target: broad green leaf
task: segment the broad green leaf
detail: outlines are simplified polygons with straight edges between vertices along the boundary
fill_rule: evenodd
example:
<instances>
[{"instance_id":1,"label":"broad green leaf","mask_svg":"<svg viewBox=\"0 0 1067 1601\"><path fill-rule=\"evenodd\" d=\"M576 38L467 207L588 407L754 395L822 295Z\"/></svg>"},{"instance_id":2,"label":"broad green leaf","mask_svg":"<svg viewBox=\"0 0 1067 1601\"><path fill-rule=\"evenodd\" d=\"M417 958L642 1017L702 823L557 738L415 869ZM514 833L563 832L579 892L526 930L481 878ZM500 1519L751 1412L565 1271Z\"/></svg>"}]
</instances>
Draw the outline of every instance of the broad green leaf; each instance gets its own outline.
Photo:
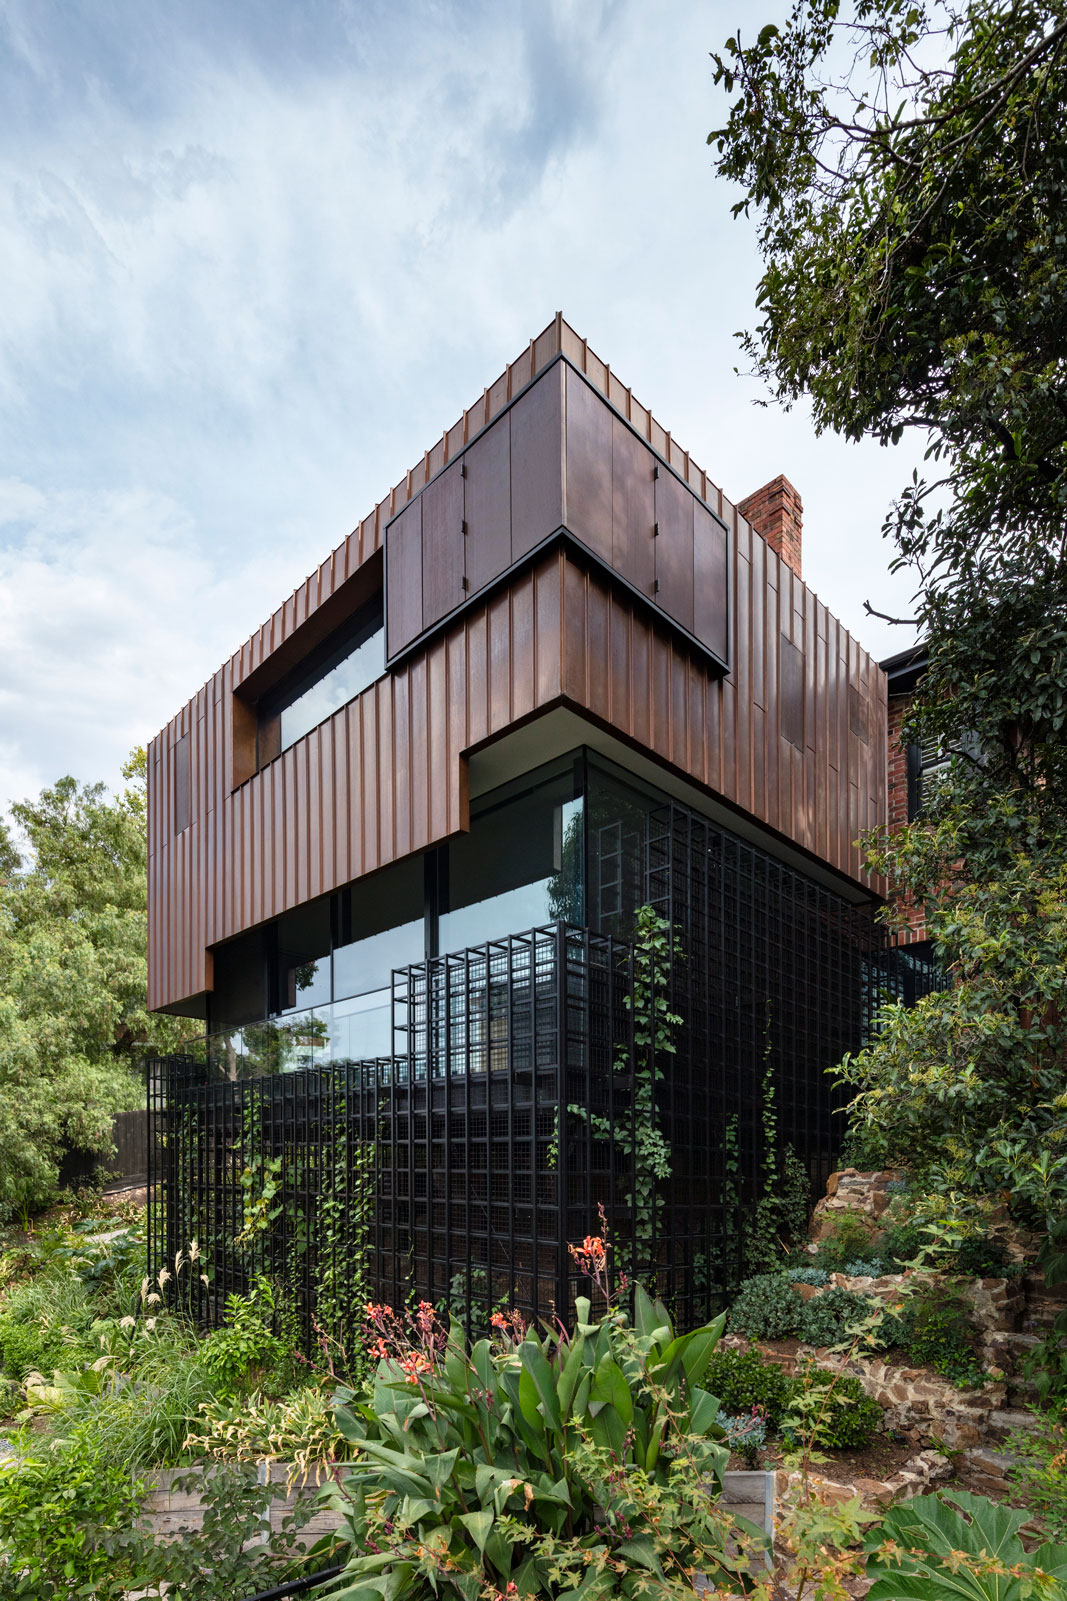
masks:
<instances>
[{"instance_id":1,"label":"broad green leaf","mask_svg":"<svg viewBox=\"0 0 1067 1601\"><path fill-rule=\"evenodd\" d=\"M457 1447L449 1451L437 1453L429 1458L428 1467L428 1476L431 1482L435 1487L439 1488L449 1480L452 1476L459 1453L459 1448Z\"/></svg>"},{"instance_id":2,"label":"broad green leaf","mask_svg":"<svg viewBox=\"0 0 1067 1601\"><path fill-rule=\"evenodd\" d=\"M544 1431L544 1421L540 1408L540 1396L535 1382L529 1370L524 1364L518 1379L518 1397L522 1417L530 1428L536 1431Z\"/></svg>"},{"instance_id":3,"label":"broad green leaf","mask_svg":"<svg viewBox=\"0 0 1067 1601\"><path fill-rule=\"evenodd\" d=\"M657 1325L652 1301L641 1283L636 1283L634 1291L635 1330L641 1336L648 1336L653 1333Z\"/></svg>"},{"instance_id":4,"label":"broad green leaf","mask_svg":"<svg viewBox=\"0 0 1067 1601\"><path fill-rule=\"evenodd\" d=\"M559 1400L554 1373L538 1344L525 1340L519 1347L519 1355L525 1370L531 1375L539 1396L545 1423L554 1430L559 1430L562 1425Z\"/></svg>"},{"instance_id":5,"label":"broad green leaf","mask_svg":"<svg viewBox=\"0 0 1067 1601\"><path fill-rule=\"evenodd\" d=\"M568 1417L570 1409L582 1370L585 1344L585 1337L579 1334L572 1342L562 1366L557 1387L559 1411L563 1421Z\"/></svg>"},{"instance_id":6,"label":"broad green leaf","mask_svg":"<svg viewBox=\"0 0 1067 1601\"><path fill-rule=\"evenodd\" d=\"M598 1403L602 1406L610 1405L617 1411L626 1428L633 1421L634 1409L630 1388L620 1368L612 1356L608 1355L601 1361L596 1370L591 1392L590 1412L595 1414L594 1405Z\"/></svg>"},{"instance_id":7,"label":"broad green leaf","mask_svg":"<svg viewBox=\"0 0 1067 1601\"><path fill-rule=\"evenodd\" d=\"M703 1436L715 1424L720 1408L719 1400L708 1392L695 1386L690 1393L690 1410L689 1429L693 1434Z\"/></svg>"},{"instance_id":8,"label":"broad green leaf","mask_svg":"<svg viewBox=\"0 0 1067 1601\"><path fill-rule=\"evenodd\" d=\"M495 1521L493 1511L486 1509L477 1511L461 1514L458 1521L468 1529L480 1554L484 1552L486 1543Z\"/></svg>"},{"instance_id":9,"label":"broad green leaf","mask_svg":"<svg viewBox=\"0 0 1067 1601\"><path fill-rule=\"evenodd\" d=\"M494 1386L495 1372L491 1343L486 1340L480 1340L472 1348L470 1358L470 1364L478 1378L481 1388L488 1391L492 1390Z\"/></svg>"}]
</instances>

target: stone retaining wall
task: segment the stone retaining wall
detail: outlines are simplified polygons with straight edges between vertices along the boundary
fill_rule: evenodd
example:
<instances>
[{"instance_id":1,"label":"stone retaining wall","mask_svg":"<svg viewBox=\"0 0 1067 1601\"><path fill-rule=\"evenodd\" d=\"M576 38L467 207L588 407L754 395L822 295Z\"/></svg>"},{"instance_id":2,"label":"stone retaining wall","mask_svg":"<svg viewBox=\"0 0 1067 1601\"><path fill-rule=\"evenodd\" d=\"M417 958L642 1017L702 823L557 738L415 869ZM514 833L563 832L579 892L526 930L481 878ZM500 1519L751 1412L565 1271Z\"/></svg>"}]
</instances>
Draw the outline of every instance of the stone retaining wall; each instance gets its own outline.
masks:
<instances>
[{"instance_id":1,"label":"stone retaining wall","mask_svg":"<svg viewBox=\"0 0 1067 1601\"><path fill-rule=\"evenodd\" d=\"M212 1468L190 1467L161 1470L143 1504L142 1511L151 1532L160 1539L172 1539L203 1528L204 1507L197 1489L177 1490L174 1483L190 1477L200 1478L217 1470ZM287 1496L273 1501L270 1508L271 1528L280 1532L285 1518L292 1513L302 1495L314 1492L327 1476L324 1470L312 1472L305 1486L298 1479L291 1484ZM324 1535L332 1533L340 1526L340 1518L334 1511L318 1510L300 1532L296 1543L303 1547L311 1546ZM260 1482L287 1483L297 1471L290 1463L258 1463Z\"/></svg>"}]
</instances>

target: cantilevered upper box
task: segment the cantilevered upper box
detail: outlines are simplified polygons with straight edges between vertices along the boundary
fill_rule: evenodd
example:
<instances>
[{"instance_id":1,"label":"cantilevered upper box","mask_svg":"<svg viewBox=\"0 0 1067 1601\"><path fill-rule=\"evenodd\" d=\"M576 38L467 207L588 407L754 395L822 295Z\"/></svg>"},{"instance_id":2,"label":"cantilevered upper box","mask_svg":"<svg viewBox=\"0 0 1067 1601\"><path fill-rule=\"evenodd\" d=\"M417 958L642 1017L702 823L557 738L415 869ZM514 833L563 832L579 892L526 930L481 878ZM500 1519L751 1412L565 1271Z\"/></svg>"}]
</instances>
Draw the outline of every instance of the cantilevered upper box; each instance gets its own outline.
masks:
<instances>
[{"instance_id":1,"label":"cantilevered upper box","mask_svg":"<svg viewBox=\"0 0 1067 1601\"><path fill-rule=\"evenodd\" d=\"M855 840L885 818L886 686L881 670L634 396L558 315L356 529L166 726L149 748L149 1005L211 1017L217 948L396 863L421 856L469 828L471 799L577 746L597 750L857 900L870 894ZM273 1009L259 989L243 1006L248 1018Z\"/></svg>"}]
</instances>

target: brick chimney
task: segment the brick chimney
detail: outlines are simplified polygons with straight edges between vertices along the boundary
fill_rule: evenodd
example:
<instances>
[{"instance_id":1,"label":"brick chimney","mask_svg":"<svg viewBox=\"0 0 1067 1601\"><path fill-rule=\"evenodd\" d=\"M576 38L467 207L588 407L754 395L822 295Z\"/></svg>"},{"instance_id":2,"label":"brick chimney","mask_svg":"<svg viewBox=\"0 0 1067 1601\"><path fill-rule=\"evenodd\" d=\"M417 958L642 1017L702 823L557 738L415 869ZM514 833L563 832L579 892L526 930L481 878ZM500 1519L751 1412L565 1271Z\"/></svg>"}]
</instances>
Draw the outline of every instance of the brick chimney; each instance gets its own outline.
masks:
<instances>
[{"instance_id":1,"label":"brick chimney","mask_svg":"<svg viewBox=\"0 0 1067 1601\"><path fill-rule=\"evenodd\" d=\"M802 555L802 501L796 489L784 475L780 475L738 503L738 511L767 542L792 570L797 577L801 577Z\"/></svg>"}]
</instances>

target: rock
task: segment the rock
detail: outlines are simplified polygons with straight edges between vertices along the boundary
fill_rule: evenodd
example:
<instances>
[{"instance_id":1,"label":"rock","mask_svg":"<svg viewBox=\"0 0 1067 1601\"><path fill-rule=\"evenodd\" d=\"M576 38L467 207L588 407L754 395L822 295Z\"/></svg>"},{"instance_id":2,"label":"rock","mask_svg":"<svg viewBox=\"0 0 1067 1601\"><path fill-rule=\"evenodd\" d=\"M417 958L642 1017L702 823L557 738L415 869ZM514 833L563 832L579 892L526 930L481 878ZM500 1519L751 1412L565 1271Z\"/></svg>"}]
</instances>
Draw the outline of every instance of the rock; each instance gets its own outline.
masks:
<instances>
[{"instance_id":1,"label":"rock","mask_svg":"<svg viewBox=\"0 0 1067 1601\"><path fill-rule=\"evenodd\" d=\"M996 1437L1004 1439L1016 1431L1033 1429L1037 1421L1033 1413L1025 1410L1005 1409L996 1409L991 1412L989 1419L989 1430Z\"/></svg>"}]
</instances>

